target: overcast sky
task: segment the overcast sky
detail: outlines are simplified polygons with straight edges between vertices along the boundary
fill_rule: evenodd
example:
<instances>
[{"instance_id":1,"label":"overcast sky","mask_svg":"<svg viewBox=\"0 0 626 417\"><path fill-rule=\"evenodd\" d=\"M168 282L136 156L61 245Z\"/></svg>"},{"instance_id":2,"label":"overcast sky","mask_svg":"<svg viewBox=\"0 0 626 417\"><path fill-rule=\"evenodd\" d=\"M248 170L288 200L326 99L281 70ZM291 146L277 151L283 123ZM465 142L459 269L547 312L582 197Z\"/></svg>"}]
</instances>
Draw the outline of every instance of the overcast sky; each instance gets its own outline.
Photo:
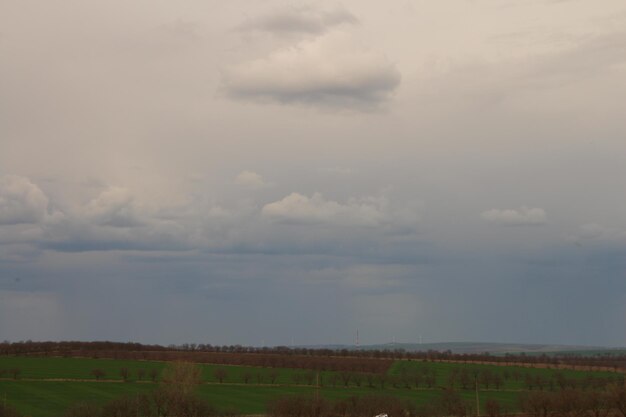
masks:
<instances>
[{"instance_id":1,"label":"overcast sky","mask_svg":"<svg viewBox=\"0 0 626 417\"><path fill-rule=\"evenodd\" d=\"M362 343L462 341L553 343L626 346L626 5L623 0L389 0L302 1L4 0L0 4L0 340L92 339L162 343L190 342L255 345L353 343L357 328Z\"/></svg>"}]
</instances>

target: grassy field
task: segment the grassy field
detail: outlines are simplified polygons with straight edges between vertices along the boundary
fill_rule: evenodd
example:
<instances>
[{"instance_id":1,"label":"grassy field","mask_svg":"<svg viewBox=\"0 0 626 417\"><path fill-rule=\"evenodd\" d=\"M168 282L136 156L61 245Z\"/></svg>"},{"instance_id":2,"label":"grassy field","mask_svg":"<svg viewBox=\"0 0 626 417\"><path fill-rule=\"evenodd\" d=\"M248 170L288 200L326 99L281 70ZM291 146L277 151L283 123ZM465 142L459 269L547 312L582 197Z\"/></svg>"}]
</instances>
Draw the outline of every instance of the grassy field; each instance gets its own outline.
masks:
<instances>
[{"instance_id":1,"label":"grassy field","mask_svg":"<svg viewBox=\"0 0 626 417\"><path fill-rule=\"evenodd\" d=\"M132 395L137 393L146 392L154 388L155 384L132 384L97 382L60 382L38 381L0 381L0 395L2 400L6 399L8 404L13 406L24 415L34 417L49 417L59 416L72 405L81 401L88 401L102 404L114 398L124 395Z\"/></svg>"},{"instance_id":2,"label":"grassy field","mask_svg":"<svg viewBox=\"0 0 626 417\"><path fill-rule=\"evenodd\" d=\"M34 381L5 381L0 381L0 400L7 399L7 403L14 406L25 415L35 417L52 417L59 416L72 405L80 401L85 401L102 404L114 398L124 395L136 395L156 388L156 384L141 383L84 382ZM224 410L235 410L244 414L256 414L263 413L268 402L279 396L291 394L313 394L315 389L311 387L295 386L271 386L206 384L199 387L199 395L218 408ZM418 404L433 400L440 395L441 390L374 389L370 388L337 388L325 387L320 389L320 395L331 400L371 394L383 394L411 400ZM480 393L482 402L490 398L496 398L509 409L516 409L518 392L492 391ZM473 401L474 392L465 392L461 395Z\"/></svg>"},{"instance_id":3,"label":"grassy field","mask_svg":"<svg viewBox=\"0 0 626 417\"><path fill-rule=\"evenodd\" d=\"M167 363L162 362L114 360L108 359L37 357L0 357L0 370L20 369L19 379L51 379L96 380L92 372L95 368L104 371L105 375L102 379L109 380L122 381L120 370L126 367L129 371L131 381L138 381L138 370L145 370L144 382L150 380L149 374L151 370L156 370L159 375ZM201 364L203 382L218 382L215 376L215 370L220 369L225 370L227 375L224 382L242 383L244 374L250 374L250 383L260 384L269 384L271 380L271 374L276 373L274 384L293 384L297 382L296 375L300 375L300 385L305 383L305 375L311 371L283 368L279 369L273 368L221 365ZM328 379L333 372L321 372L322 379ZM8 372L2 375L6 378L12 378Z\"/></svg>"},{"instance_id":4,"label":"grassy field","mask_svg":"<svg viewBox=\"0 0 626 417\"><path fill-rule=\"evenodd\" d=\"M389 370L389 374L394 375L400 375L403 369L410 372L425 368L433 370L435 372L438 385L446 385L453 371L465 368L471 372L475 370L480 372L488 370L495 374L502 376L502 384L500 389L505 390L522 390L526 389L525 378L526 375L533 377L541 376L546 380L550 379L557 371L567 379L582 380L591 375L596 378L615 378L619 375L613 372L601 371L580 371L565 369L534 368L515 366L486 365L480 364L440 363L426 363L418 361L396 361Z\"/></svg>"},{"instance_id":5,"label":"grassy field","mask_svg":"<svg viewBox=\"0 0 626 417\"><path fill-rule=\"evenodd\" d=\"M0 383L0 400L12 405L25 415L33 417L53 417L62 415L67 408L79 401L89 401L101 404L123 395L134 395L147 392L158 387L146 376L143 381L137 381L137 371L141 369L148 371L153 369L160 373L167 364L159 362L111 360L106 359L0 357L0 370L19 368L21 372L17 380L10 379L10 374L5 373ZM290 394L312 394L316 388L307 385L306 379L295 380L293 375L302 375L308 371L289 369L277 369L235 366L201 365L204 384L198 388L199 394L220 409L234 410L246 414L263 413L268 402L275 397ZM335 387L328 384L332 372L322 372L322 379L328 382L320 390L320 395L332 400L344 398L354 395L383 394L413 400L417 405L432 400L441 394L441 386L445 385L451 373L461 368L485 370L510 375L499 390L481 390L480 395L482 404L489 398L495 398L509 410L516 410L519 392L525 388L522 376L517 381L511 376L517 371L522 375L540 375L547 378L555 371L550 369L511 367L487 365L398 361L389 370L390 377L427 368L436 375L437 385L430 389L394 388L389 381L384 389L367 387L365 382L361 387L350 386L345 388L340 381ZM592 373L594 377L610 377L616 374L605 372L564 371L566 378L581 379ZM216 382L214 373L217 368L226 369L228 376L222 385ZM128 368L131 374L131 382L123 382L120 373L120 368ZM97 381L90 371L101 368L106 374L103 381ZM473 390L461 390L461 395L473 401L475 395ZM272 371L278 374L274 385L269 384ZM247 372L251 377L249 383L243 384L243 376ZM261 376L261 383L258 383L257 374Z\"/></svg>"}]
</instances>

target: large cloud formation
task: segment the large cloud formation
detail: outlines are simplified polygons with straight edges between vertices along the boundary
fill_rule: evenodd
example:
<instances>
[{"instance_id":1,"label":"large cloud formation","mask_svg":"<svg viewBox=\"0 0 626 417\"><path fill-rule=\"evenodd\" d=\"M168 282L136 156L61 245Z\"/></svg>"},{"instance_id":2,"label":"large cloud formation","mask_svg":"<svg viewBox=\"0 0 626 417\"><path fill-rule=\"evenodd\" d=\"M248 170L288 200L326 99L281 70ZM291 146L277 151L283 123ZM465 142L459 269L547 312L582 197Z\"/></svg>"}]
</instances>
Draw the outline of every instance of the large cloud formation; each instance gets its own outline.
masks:
<instances>
[{"instance_id":1,"label":"large cloud formation","mask_svg":"<svg viewBox=\"0 0 626 417\"><path fill-rule=\"evenodd\" d=\"M249 61L230 67L223 72L223 89L234 98L277 102L366 109L376 108L389 99L401 81L399 70L382 54L375 52L358 42L351 33L339 30L326 32L327 28L335 24L354 20L348 12L344 11L330 13L313 12L306 8L306 14L301 11L291 11L286 15L254 23L251 27L272 28L289 27L297 21L303 20L310 23L300 27L320 35L309 39L305 39L295 44L275 50L265 57Z\"/></svg>"},{"instance_id":2,"label":"large cloud formation","mask_svg":"<svg viewBox=\"0 0 626 417\"><path fill-rule=\"evenodd\" d=\"M29 245L34 248L63 252L79 252L121 250L146 251L180 251L199 250L225 252L237 251L244 247L262 246L266 250L287 245L299 236L308 235L309 246L300 248L303 253L323 242L328 245L336 234L336 225L342 228L341 238L349 239L352 234L366 233L359 238L374 242L380 237L377 230L391 235L413 233L418 220L413 206L405 202L391 201L386 196L368 196L348 199L344 202L334 201L316 192L310 196L294 192L281 199L264 203L249 201L250 196L225 206L207 201L203 198L193 199L181 205L162 204L148 205L130 189L117 186L105 186L85 201L74 205L66 201L51 201L41 189L28 178L8 176L3 178L0 196L2 218L0 244L12 244ZM242 171L235 179L235 184L240 185L242 190L268 190L272 188L262 175L251 171ZM320 225L333 226L322 236L314 237L308 233ZM48 214L48 206L55 203L65 209Z\"/></svg>"}]
</instances>

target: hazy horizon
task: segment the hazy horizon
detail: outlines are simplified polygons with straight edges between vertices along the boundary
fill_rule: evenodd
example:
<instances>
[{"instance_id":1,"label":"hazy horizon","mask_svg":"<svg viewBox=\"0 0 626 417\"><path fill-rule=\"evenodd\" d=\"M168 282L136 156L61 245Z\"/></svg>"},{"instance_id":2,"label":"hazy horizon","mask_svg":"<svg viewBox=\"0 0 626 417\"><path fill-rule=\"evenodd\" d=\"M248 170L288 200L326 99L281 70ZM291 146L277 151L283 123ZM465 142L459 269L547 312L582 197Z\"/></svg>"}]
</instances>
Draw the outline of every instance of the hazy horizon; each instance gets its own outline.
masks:
<instances>
[{"instance_id":1,"label":"hazy horizon","mask_svg":"<svg viewBox=\"0 0 626 417\"><path fill-rule=\"evenodd\" d=\"M358 328L363 345L398 340L454 340L626 347L626 4L621 0L485 0L311 1L158 2L143 0L95 2L4 0L0 6L0 340L112 340L162 344L191 342L230 345L351 344Z\"/></svg>"}]
</instances>

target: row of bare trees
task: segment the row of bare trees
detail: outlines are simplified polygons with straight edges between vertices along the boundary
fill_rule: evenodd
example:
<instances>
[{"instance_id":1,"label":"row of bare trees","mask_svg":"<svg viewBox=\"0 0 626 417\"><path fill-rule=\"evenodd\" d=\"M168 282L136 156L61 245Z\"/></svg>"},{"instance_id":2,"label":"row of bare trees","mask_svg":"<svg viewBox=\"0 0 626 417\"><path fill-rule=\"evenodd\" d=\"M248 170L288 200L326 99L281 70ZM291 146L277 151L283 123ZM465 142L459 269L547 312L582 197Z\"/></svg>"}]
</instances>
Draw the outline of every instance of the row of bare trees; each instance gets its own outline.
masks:
<instances>
[{"instance_id":1,"label":"row of bare trees","mask_svg":"<svg viewBox=\"0 0 626 417\"><path fill-rule=\"evenodd\" d=\"M437 380L436 372L426 364L419 367L412 367L404 366L400 367L398 375L390 382L395 386L401 385L409 389L412 385L417 388L439 386L450 388L473 389L478 385L482 389L492 389L499 390L505 387L507 383L514 382L528 390L550 390L571 388L592 389L601 389L613 384L623 384L625 378L620 375L613 375L606 377L600 377L589 373L581 377L571 377L559 370L549 372L525 372L515 368L509 369L505 368L499 369L485 367L483 368L462 366L451 368L445 380Z\"/></svg>"},{"instance_id":2,"label":"row of bare trees","mask_svg":"<svg viewBox=\"0 0 626 417\"><path fill-rule=\"evenodd\" d=\"M624 380L623 376L615 377L599 377L589 374L581 378L569 378L565 376L560 372L556 372L551 375L534 374L524 374L524 387L528 390L546 390L553 391L556 389L560 390L571 389L594 390L602 389L608 386L618 384L623 384Z\"/></svg>"},{"instance_id":3,"label":"row of bare trees","mask_svg":"<svg viewBox=\"0 0 626 417\"><path fill-rule=\"evenodd\" d=\"M98 351L99 358L109 358L123 360L142 360L167 362L174 361L183 361L222 365L233 365L275 368L310 369L315 370L366 372L378 373L387 371L393 362L389 360L380 360L371 358L343 357L306 356L263 354L254 354L256 355L230 353L202 352L158 351L154 352L114 351Z\"/></svg>"},{"instance_id":4,"label":"row of bare trees","mask_svg":"<svg viewBox=\"0 0 626 417\"><path fill-rule=\"evenodd\" d=\"M395 397L370 395L361 397L353 396L346 399L333 402L313 396L286 396L273 400L268 407L268 416L273 417L354 417L373 416L381 414L386 414L391 417L442 417L447 416L464 417L476 414L471 402L463 399L456 390L443 390L439 396L420 407L416 407L414 403L408 400ZM488 409L495 413L493 417L500 416L502 409L496 400L489 403Z\"/></svg>"},{"instance_id":5,"label":"row of bare trees","mask_svg":"<svg viewBox=\"0 0 626 417\"><path fill-rule=\"evenodd\" d=\"M568 388L560 391L551 392L547 391L536 391L523 393L520 397L520 407L522 411L534 417L600 417L617 416L626 417L626 391L623 385L613 385L604 390L594 390L586 391Z\"/></svg>"},{"instance_id":6,"label":"row of bare trees","mask_svg":"<svg viewBox=\"0 0 626 417\"><path fill-rule=\"evenodd\" d=\"M419 407L414 407L412 403L392 397L369 396L365 397L353 397L333 403L317 397L295 396L280 397L269 404L268 410L271 417L351 417L372 416L384 413L392 417L400 416L407 417L468 417L476 414L476 403L465 399L454 389L442 390L438 397ZM585 391L574 389L567 389L555 392L544 392L538 391L526 393L520 396L520 410L533 417L626 417L626 393L623 386L614 385L605 390L597 391ZM495 399L488 399L481 412L489 417L497 417L508 415L510 411Z\"/></svg>"},{"instance_id":7,"label":"row of bare trees","mask_svg":"<svg viewBox=\"0 0 626 417\"><path fill-rule=\"evenodd\" d=\"M145 345L137 343L91 342L68 341L64 342L44 342L22 341L13 343L7 341L0 343L0 355L81 356L114 358L145 359L157 352L171 353L165 360L191 360L202 363L191 355L205 353L222 354L226 361L217 363L240 364L237 360L244 362L249 360L244 358L250 356L265 356L263 362L282 361L293 363L280 358L293 356L300 357L350 358L363 359L441 361L454 361L468 363L497 363L516 364L524 366L539 366L558 367L563 365L576 368L626 370L626 352L622 351L607 352L600 354L558 354L546 355L507 354L503 356L494 356L487 353L457 354L450 351L439 351L431 350L414 352L401 349L333 349L273 347L253 347L237 345L219 346L208 344L187 343L179 345L170 345L166 347L158 345ZM278 364L274 365L270 364L259 366L285 367ZM255 365L259 365L259 361L255 360ZM294 362L302 362L301 358Z\"/></svg>"},{"instance_id":8,"label":"row of bare trees","mask_svg":"<svg viewBox=\"0 0 626 417\"><path fill-rule=\"evenodd\" d=\"M160 372L156 369L152 369L148 370L142 368L136 370L135 374L136 380L141 381L146 380L147 377L153 382L157 381ZM120 368L119 373L120 377L126 382L130 381L132 377L132 373L130 369L126 367L122 367L124 368ZM96 378L96 380L103 380L106 376L106 372L100 368L95 369L91 370L90 374Z\"/></svg>"}]
</instances>

